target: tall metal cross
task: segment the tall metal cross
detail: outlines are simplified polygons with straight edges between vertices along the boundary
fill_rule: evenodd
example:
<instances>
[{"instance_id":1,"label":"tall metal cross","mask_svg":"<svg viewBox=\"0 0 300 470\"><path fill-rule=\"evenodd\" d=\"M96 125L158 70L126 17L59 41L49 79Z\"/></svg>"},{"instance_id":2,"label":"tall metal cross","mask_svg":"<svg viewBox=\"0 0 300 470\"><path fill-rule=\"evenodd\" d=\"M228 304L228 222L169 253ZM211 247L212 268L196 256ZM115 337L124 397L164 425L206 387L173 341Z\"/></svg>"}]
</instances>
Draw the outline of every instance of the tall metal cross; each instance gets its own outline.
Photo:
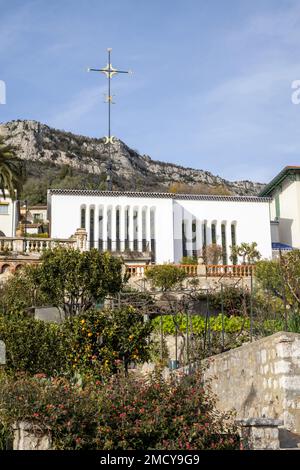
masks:
<instances>
[{"instance_id":1,"label":"tall metal cross","mask_svg":"<svg viewBox=\"0 0 300 470\"><path fill-rule=\"evenodd\" d=\"M113 75L121 73L124 74L133 73L129 70L130 71L119 70L114 68L111 63L111 54L112 48L107 48L108 56L108 62L105 68L99 69L89 68L87 72L93 71L97 72L101 72L105 74L108 80L108 93L106 97L106 101L108 104L108 136L105 137L105 143L108 147L108 166L107 185L107 189L112 192L112 167L111 150L111 146L114 142L114 137L111 133L111 104L113 104L111 92L111 79Z\"/></svg>"}]
</instances>

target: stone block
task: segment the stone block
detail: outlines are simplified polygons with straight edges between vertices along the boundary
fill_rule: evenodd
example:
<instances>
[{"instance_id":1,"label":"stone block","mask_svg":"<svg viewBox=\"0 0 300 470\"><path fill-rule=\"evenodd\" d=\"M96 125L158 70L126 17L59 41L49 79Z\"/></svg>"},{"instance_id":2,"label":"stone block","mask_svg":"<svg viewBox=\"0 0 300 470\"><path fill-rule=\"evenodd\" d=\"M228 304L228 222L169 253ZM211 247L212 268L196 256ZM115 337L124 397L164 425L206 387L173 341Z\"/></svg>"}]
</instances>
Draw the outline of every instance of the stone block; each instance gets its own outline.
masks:
<instances>
[{"instance_id":1,"label":"stone block","mask_svg":"<svg viewBox=\"0 0 300 470\"><path fill-rule=\"evenodd\" d=\"M14 433L13 450L50 450L52 444L51 437L50 433L42 429L38 426L26 421L21 421L23 422L16 423L13 429Z\"/></svg>"},{"instance_id":2,"label":"stone block","mask_svg":"<svg viewBox=\"0 0 300 470\"><path fill-rule=\"evenodd\" d=\"M0 339L0 365L2 365L6 364L6 349L4 341L1 341Z\"/></svg>"}]
</instances>

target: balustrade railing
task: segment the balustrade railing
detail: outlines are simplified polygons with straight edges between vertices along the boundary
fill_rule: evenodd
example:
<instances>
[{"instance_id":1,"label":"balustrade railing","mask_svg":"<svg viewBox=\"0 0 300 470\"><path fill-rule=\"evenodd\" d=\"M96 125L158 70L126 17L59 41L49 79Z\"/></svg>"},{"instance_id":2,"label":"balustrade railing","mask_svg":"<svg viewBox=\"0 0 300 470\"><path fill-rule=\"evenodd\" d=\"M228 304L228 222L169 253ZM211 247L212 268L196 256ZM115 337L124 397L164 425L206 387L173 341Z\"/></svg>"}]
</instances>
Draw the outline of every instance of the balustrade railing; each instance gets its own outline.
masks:
<instances>
[{"instance_id":1,"label":"balustrade railing","mask_svg":"<svg viewBox=\"0 0 300 470\"><path fill-rule=\"evenodd\" d=\"M253 265L206 265L205 268L206 276L209 277L243 277L248 277L254 274L255 266ZM133 277L137 277L141 278L145 276L146 270L152 269L154 265L127 265L126 268L127 272ZM198 267L202 265L188 265L178 264L174 266L182 268L185 272L188 277L193 277L203 275Z\"/></svg>"},{"instance_id":2,"label":"balustrade railing","mask_svg":"<svg viewBox=\"0 0 300 470\"><path fill-rule=\"evenodd\" d=\"M248 277L254 274L255 269L255 265L206 265L206 277L216 277L220 276L225 277Z\"/></svg>"},{"instance_id":3,"label":"balustrade railing","mask_svg":"<svg viewBox=\"0 0 300 470\"><path fill-rule=\"evenodd\" d=\"M53 248L58 246L65 247L76 247L76 240L72 239L60 239L44 238L22 237L0 237L0 253L4 254L9 253L34 253L38 254L44 251L44 250Z\"/></svg>"}]
</instances>

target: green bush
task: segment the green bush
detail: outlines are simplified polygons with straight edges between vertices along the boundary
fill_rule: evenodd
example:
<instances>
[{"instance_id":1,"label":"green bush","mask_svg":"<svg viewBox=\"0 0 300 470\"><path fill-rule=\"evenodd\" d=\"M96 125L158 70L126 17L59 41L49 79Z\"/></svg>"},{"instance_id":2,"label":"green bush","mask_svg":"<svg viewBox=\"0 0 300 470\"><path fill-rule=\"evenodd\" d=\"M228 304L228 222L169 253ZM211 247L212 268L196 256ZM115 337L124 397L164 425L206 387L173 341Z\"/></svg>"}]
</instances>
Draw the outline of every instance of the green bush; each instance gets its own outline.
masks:
<instances>
[{"instance_id":1,"label":"green bush","mask_svg":"<svg viewBox=\"0 0 300 470\"><path fill-rule=\"evenodd\" d=\"M181 258L180 264L187 265L197 265L198 263L198 261L196 257L189 256L185 256Z\"/></svg>"},{"instance_id":2,"label":"green bush","mask_svg":"<svg viewBox=\"0 0 300 470\"><path fill-rule=\"evenodd\" d=\"M185 279L186 275L184 269L171 264L166 264L164 265L159 265L148 267L150 268L146 270L145 275L147 279L151 280L153 286L165 292L177 286Z\"/></svg>"},{"instance_id":3,"label":"green bush","mask_svg":"<svg viewBox=\"0 0 300 470\"><path fill-rule=\"evenodd\" d=\"M150 339L150 335L153 327L150 322L144 322L143 316L136 311L133 307L129 306L120 309L99 311L90 311L80 315L65 322L62 326L65 336L69 339L70 349L68 356L68 363L71 370L79 372L81 375L90 374L98 376L112 372L115 372L118 361L121 361L127 369L130 362L143 362L149 360L152 349L152 343Z\"/></svg>"},{"instance_id":4,"label":"green bush","mask_svg":"<svg viewBox=\"0 0 300 470\"><path fill-rule=\"evenodd\" d=\"M163 316L163 330L164 334L173 335L176 333L176 325L177 323L178 332L186 333L187 327L187 316L183 314L179 314L175 316L169 315ZM224 316L224 329L226 333L234 333L238 332L242 329L250 329L250 322L249 318L233 316L229 317ZM189 331L199 335L203 334L205 330L205 324L206 322L205 317L198 315L194 315L189 317ZM211 316L209 320L211 331L220 332L222 331L222 315L220 314L217 316ZM161 321L160 317L156 317L151 321L153 326L156 331L160 331L161 327Z\"/></svg>"},{"instance_id":5,"label":"green bush","mask_svg":"<svg viewBox=\"0 0 300 470\"><path fill-rule=\"evenodd\" d=\"M59 326L55 324L50 324L31 318L27 318L20 316L11 316L11 317L0 315L0 338L6 343L6 369L12 372L25 371L31 374L42 372L48 375L64 372L67 362L67 353L68 347L64 336Z\"/></svg>"}]
</instances>

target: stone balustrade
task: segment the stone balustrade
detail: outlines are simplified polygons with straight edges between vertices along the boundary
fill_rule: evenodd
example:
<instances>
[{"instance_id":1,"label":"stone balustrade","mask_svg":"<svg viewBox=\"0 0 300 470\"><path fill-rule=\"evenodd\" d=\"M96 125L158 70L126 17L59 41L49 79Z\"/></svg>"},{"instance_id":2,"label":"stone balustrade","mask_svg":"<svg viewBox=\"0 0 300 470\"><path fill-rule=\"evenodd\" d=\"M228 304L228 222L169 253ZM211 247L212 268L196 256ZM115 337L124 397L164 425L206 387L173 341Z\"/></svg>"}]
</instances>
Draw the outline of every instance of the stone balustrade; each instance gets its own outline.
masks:
<instances>
[{"instance_id":1,"label":"stone balustrade","mask_svg":"<svg viewBox=\"0 0 300 470\"><path fill-rule=\"evenodd\" d=\"M252 272L253 275L255 266L251 265L203 265L199 264L197 265L178 264L174 265L181 268L186 272L187 277L194 277L198 276L207 277L236 277L241 278L246 277L250 277ZM145 272L153 267L153 265L127 265L127 272L133 277L142 278L145 276Z\"/></svg>"},{"instance_id":2,"label":"stone balustrade","mask_svg":"<svg viewBox=\"0 0 300 470\"><path fill-rule=\"evenodd\" d=\"M77 247L77 242L75 238L69 239L54 239L48 238L16 237L0 237L0 254L13 254L30 253L34 253L38 254L48 249L54 248L58 246L62 247L73 248Z\"/></svg>"},{"instance_id":3,"label":"stone balustrade","mask_svg":"<svg viewBox=\"0 0 300 470\"><path fill-rule=\"evenodd\" d=\"M254 275L255 269L255 265L250 265L244 264L246 265L206 265L206 277L214 277L218 276L227 277L237 277L241 278L244 277L248 277Z\"/></svg>"}]
</instances>

